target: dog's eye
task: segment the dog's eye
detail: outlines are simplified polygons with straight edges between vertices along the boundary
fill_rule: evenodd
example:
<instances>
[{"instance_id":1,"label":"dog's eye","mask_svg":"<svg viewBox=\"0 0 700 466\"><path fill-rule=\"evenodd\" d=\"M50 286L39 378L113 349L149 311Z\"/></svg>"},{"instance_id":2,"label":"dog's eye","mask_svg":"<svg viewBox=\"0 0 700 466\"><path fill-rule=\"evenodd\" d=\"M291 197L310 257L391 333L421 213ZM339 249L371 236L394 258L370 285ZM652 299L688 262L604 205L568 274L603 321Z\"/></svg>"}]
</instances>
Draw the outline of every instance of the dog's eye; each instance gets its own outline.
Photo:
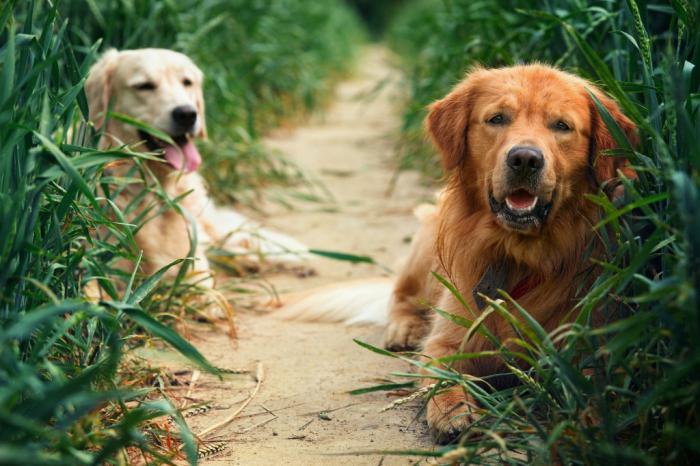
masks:
<instances>
[{"instance_id":1,"label":"dog's eye","mask_svg":"<svg viewBox=\"0 0 700 466\"><path fill-rule=\"evenodd\" d=\"M139 83L133 86L135 90L146 91L151 91L156 89L156 87L155 83L148 81L140 83Z\"/></svg>"},{"instance_id":2,"label":"dog's eye","mask_svg":"<svg viewBox=\"0 0 700 466\"><path fill-rule=\"evenodd\" d=\"M568 124L561 120L559 120L554 124L554 128L558 131L567 132L572 130L572 129Z\"/></svg>"},{"instance_id":3,"label":"dog's eye","mask_svg":"<svg viewBox=\"0 0 700 466\"><path fill-rule=\"evenodd\" d=\"M494 116L487 120L487 124L488 123L492 125L501 125L507 122L505 118L502 114L498 114Z\"/></svg>"},{"instance_id":4,"label":"dog's eye","mask_svg":"<svg viewBox=\"0 0 700 466\"><path fill-rule=\"evenodd\" d=\"M192 85L193 84L191 80L188 78L184 78L182 82L185 87L188 87Z\"/></svg>"}]
</instances>

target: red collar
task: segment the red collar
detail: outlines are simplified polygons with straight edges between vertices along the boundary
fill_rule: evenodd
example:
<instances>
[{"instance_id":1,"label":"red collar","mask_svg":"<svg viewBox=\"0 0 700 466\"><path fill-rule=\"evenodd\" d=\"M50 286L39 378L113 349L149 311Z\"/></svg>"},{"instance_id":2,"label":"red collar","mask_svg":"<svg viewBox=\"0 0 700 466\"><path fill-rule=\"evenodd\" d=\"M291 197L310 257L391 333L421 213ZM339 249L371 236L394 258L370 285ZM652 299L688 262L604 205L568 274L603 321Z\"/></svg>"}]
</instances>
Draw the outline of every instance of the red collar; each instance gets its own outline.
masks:
<instances>
[{"instance_id":1,"label":"red collar","mask_svg":"<svg viewBox=\"0 0 700 466\"><path fill-rule=\"evenodd\" d=\"M537 286L542 283L542 280L538 278L534 278L533 276L527 276L519 281L513 288L510 293L510 295L514 300L518 300Z\"/></svg>"}]
</instances>

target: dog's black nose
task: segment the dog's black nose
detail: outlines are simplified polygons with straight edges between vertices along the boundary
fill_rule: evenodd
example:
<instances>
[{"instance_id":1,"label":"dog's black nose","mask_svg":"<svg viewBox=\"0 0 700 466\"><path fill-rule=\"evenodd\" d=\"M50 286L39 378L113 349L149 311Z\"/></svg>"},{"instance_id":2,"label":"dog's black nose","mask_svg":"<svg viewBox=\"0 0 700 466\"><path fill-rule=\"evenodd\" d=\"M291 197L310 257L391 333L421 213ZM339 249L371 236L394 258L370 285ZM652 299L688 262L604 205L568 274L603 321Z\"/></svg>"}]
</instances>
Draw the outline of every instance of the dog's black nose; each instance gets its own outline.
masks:
<instances>
[{"instance_id":1,"label":"dog's black nose","mask_svg":"<svg viewBox=\"0 0 700 466\"><path fill-rule=\"evenodd\" d=\"M184 106L179 106L173 109L172 114L172 118L177 127L184 130L188 130L192 128L196 121L197 117L197 111L193 106L189 105L182 105Z\"/></svg>"},{"instance_id":2,"label":"dog's black nose","mask_svg":"<svg viewBox=\"0 0 700 466\"><path fill-rule=\"evenodd\" d=\"M544 159L542 151L534 147L528 146L515 146L507 153L507 164L516 175L527 177L540 171L544 165Z\"/></svg>"}]
</instances>

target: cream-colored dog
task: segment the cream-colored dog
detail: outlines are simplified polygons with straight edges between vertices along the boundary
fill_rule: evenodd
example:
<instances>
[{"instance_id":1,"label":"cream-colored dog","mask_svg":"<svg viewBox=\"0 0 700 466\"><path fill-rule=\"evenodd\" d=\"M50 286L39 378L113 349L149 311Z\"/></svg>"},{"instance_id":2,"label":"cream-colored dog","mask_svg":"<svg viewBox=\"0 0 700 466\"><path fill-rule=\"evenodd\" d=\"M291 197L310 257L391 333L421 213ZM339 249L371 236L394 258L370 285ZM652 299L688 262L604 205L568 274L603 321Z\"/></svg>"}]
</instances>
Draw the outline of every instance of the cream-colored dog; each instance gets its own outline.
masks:
<instances>
[{"instance_id":1,"label":"cream-colored dog","mask_svg":"<svg viewBox=\"0 0 700 466\"><path fill-rule=\"evenodd\" d=\"M201 285L214 286L205 252L207 245L213 242L221 243L225 249L254 261L261 258L274 263L287 262L298 263L307 250L306 246L283 234L264 229L234 211L217 208L209 198L202 178L195 172L203 161L193 139L206 137L205 115L202 89L203 73L186 55L163 49L140 49L124 51L110 50L91 68L86 84L90 116L96 128L105 128L99 146L103 149L129 144L133 150L162 154L162 160L146 162L147 166L170 199L177 199L182 213L170 207L160 215L152 215L166 202L151 193L141 197L144 185L135 183L127 186L114 201L122 211L129 210L128 220L132 221L155 202L158 207L147 216L152 217L135 235L137 245L143 252L142 271L152 273L176 259L188 257L194 243L194 276ZM108 110L134 118L170 136L174 144L168 143L116 118L110 118ZM109 169L113 176L125 176L134 163L126 163Z\"/></svg>"}]
</instances>

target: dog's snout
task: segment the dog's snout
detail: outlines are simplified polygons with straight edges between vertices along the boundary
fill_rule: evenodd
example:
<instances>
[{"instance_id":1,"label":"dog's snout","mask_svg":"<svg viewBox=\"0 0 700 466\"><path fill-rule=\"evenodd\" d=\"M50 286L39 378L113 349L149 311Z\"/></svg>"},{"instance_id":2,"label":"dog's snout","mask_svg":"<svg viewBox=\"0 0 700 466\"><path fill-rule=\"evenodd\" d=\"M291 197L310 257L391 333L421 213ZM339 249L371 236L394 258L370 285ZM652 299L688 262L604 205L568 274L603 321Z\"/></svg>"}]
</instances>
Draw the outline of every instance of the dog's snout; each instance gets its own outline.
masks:
<instances>
[{"instance_id":1,"label":"dog's snout","mask_svg":"<svg viewBox=\"0 0 700 466\"><path fill-rule=\"evenodd\" d=\"M536 147L528 146L514 146L507 154L506 163L514 173L520 176L530 176L540 171L544 165L544 157L542 151Z\"/></svg>"},{"instance_id":2,"label":"dog's snout","mask_svg":"<svg viewBox=\"0 0 700 466\"><path fill-rule=\"evenodd\" d=\"M189 105L183 105L177 107L173 109L172 114L172 118L175 123L178 127L186 130L191 129L194 125L196 121L197 117L197 111L193 106Z\"/></svg>"}]
</instances>

